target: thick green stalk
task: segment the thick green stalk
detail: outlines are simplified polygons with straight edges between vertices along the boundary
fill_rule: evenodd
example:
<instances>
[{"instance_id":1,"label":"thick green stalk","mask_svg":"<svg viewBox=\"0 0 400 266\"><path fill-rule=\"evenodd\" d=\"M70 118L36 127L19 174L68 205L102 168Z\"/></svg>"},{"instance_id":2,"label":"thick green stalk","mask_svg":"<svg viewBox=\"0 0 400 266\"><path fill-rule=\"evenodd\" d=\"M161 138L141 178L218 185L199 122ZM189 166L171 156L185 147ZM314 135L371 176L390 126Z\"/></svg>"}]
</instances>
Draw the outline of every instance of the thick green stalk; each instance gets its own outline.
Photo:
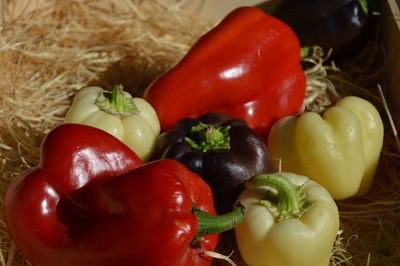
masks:
<instances>
[{"instance_id":1,"label":"thick green stalk","mask_svg":"<svg viewBox=\"0 0 400 266\"><path fill-rule=\"evenodd\" d=\"M198 231L195 237L192 242L192 247L197 247L199 244L199 240L204 236L210 234L218 234L229 230L234 228L244 220L245 210L245 206L239 203L239 204L234 210L229 213L222 215L217 216L215 215L210 215L202 211L194 205L193 212L197 218L198 224Z\"/></svg>"},{"instance_id":2,"label":"thick green stalk","mask_svg":"<svg viewBox=\"0 0 400 266\"><path fill-rule=\"evenodd\" d=\"M249 187L268 186L272 187L276 189L278 193L274 200L268 199L264 199L259 202L267 207L275 217L279 220L289 217L299 217L303 212L309 208L310 202L302 195L301 188L296 186L287 178L281 175L276 173L272 174L266 174L258 175L252 178L246 185Z\"/></svg>"}]
</instances>

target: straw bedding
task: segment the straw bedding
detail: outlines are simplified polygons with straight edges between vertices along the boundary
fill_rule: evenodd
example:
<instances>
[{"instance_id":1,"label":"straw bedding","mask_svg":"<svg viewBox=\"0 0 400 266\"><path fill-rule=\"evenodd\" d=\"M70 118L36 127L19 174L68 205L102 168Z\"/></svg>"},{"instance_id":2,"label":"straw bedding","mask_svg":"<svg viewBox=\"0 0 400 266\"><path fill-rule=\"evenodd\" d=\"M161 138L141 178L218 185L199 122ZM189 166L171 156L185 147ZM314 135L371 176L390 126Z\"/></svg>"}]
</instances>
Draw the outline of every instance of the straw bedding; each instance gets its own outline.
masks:
<instances>
[{"instance_id":1,"label":"straw bedding","mask_svg":"<svg viewBox=\"0 0 400 266\"><path fill-rule=\"evenodd\" d=\"M116 83L122 83L126 89L138 97L154 78L174 65L200 36L213 26L210 22L184 13L179 9L186 1L174 1L167 6L155 1L114 0L104 1L85 0L53 1L48 0L37 4L20 16L3 12L0 16L3 20L0 29L0 199L2 204L9 182L24 170L37 164L39 157L39 146L44 135L61 122L76 92L86 86L96 84L108 89ZM364 197L337 202L340 211L341 227L332 256L331 265L400 265L400 183L399 174L400 160L398 140L392 125L398 124L397 117L392 113L394 122L392 124L383 99L376 85L381 69L374 59L383 55L378 45L373 46L353 62L340 66L340 70L323 56L322 51L316 50L314 56L308 57L308 92L305 102L327 104L341 96L352 94L361 96L373 102L380 111L386 127L384 147L376 178L371 191ZM0 218L0 265L30 265L11 240L1 213ZM232 234L226 234L217 251L228 256L233 249L232 260L243 266L239 253L235 248ZM6 11L13 10L13 2L0 1ZM223 260L216 260L213 265L227 265ZM355 62L360 62L365 69L360 70Z\"/></svg>"}]
</instances>

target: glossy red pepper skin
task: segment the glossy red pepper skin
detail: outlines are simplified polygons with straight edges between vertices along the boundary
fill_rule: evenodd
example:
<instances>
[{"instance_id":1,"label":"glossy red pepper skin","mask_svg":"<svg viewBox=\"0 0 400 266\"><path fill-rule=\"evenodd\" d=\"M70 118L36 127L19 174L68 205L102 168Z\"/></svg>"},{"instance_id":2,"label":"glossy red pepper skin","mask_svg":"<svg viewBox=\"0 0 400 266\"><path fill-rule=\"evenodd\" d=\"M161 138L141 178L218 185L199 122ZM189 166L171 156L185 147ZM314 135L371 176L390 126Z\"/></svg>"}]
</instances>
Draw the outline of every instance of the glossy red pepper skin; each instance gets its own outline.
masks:
<instances>
[{"instance_id":1,"label":"glossy red pepper skin","mask_svg":"<svg viewBox=\"0 0 400 266\"><path fill-rule=\"evenodd\" d=\"M182 60L173 68L155 80L145 91L143 97L150 102L157 112L163 132L168 129L179 120L185 117L196 117L207 112L221 112L244 119L248 122L249 126L264 137L273 123L281 117L298 112L302 106L305 90L305 76L300 65L300 46L297 37L286 24L254 7L240 7L232 12L219 24L197 41Z\"/></svg>"},{"instance_id":2,"label":"glossy red pepper skin","mask_svg":"<svg viewBox=\"0 0 400 266\"><path fill-rule=\"evenodd\" d=\"M184 165L174 160L165 159L151 162L120 177L108 180L99 186L92 198L98 216L118 216L111 221L104 219L102 226L105 230L114 229L107 235L96 234L94 243L106 243L113 239L124 252L120 254L118 264L111 259L107 265L126 265L205 266L210 265L212 258L208 257L203 254L205 250L210 251L214 250L219 240L219 234L210 234L202 237L198 247L192 247L191 243L198 231L198 221L193 212L193 205L205 212L212 215L216 215L211 190L207 184L197 175L188 170ZM107 250L106 244L103 251Z\"/></svg>"},{"instance_id":3,"label":"glossy red pepper skin","mask_svg":"<svg viewBox=\"0 0 400 266\"><path fill-rule=\"evenodd\" d=\"M42 142L40 163L38 167L31 169L22 174L12 181L7 191L4 206L5 217L8 228L15 242L27 258L35 265L73 265L67 263L68 257L74 253L74 239L70 239L70 228L66 223L60 203L62 199L67 198L73 199L72 195L89 184L97 182L115 176L120 175L141 165L141 161L137 155L121 142L104 131L87 126L74 124L64 124L51 131ZM77 204L69 204L78 210L82 210Z\"/></svg>"},{"instance_id":4,"label":"glossy red pepper skin","mask_svg":"<svg viewBox=\"0 0 400 266\"><path fill-rule=\"evenodd\" d=\"M202 249L192 249L189 245L197 231L197 221L192 211L192 204L211 214L215 214L210 188L201 179L178 162L170 160L159 161L143 166L136 154L114 137L98 129L82 125L64 124L49 132L42 145L41 161L39 166L22 174L11 183L5 197L4 210L7 225L12 236L17 245L31 263L37 266L71 266L170 265L210 265L210 258L201 255ZM212 250L218 242L218 235L208 235L200 239L200 245L207 250Z\"/></svg>"}]
</instances>

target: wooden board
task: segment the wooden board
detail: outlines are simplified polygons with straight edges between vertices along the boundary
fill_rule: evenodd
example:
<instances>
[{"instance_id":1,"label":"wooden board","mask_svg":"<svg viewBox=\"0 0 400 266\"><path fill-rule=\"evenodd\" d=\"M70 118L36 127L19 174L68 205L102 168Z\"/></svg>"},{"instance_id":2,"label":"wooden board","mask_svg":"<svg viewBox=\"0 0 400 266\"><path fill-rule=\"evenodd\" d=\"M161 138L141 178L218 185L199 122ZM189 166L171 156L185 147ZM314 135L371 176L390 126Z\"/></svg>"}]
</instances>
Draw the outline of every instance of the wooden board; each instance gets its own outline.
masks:
<instances>
[{"instance_id":1,"label":"wooden board","mask_svg":"<svg viewBox=\"0 0 400 266\"><path fill-rule=\"evenodd\" d=\"M395 0L383 0L381 6L383 22L383 30L382 43L386 53L386 65L383 77L383 84L387 97L395 110L400 111L400 12L399 7Z\"/></svg>"}]
</instances>

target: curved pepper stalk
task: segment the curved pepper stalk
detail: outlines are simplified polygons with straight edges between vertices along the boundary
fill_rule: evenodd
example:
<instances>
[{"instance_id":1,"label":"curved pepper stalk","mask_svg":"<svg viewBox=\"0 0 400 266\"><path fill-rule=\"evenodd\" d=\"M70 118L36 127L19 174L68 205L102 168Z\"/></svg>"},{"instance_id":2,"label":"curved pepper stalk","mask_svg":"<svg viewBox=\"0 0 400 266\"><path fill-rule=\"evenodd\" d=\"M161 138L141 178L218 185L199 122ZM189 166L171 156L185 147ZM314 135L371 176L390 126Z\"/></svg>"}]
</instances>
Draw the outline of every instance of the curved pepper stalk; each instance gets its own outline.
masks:
<instances>
[{"instance_id":1,"label":"curved pepper stalk","mask_svg":"<svg viewBox=\"0 0 400 266\"><path fill-rule=\"evenodd\" d=\"M333 247L339 228L339 214L337 206L328 191L317 183L304 176L286 172L255 176L246 183L247 189L242 192L238 199L246 208L245 220L235 228L236 241L242 257L248 265L257 266L285 266L289 265L304 266L315 266L328 265Z\"/></svg>"},{"instance_id":2,"label":"curved pepper stalk","mask_svg":"<svg viewBox=\"0 0 400 266\"><path fill-rule=\"evenodd\" d=\"M206 235L213 234L217 234L222 233L234 228L244 220L245 210L246 212L245 206L238 202L238 206L234 208L234 210L229 213L222 215L217 216L211 215L201 210L197 206L193 206L193 211L198 221L198 231L191 243L191 247L199 247L199 240Z\"/></svg>"},{"instance_id":3,"label":"curved pepper stalk","mask_svg":"<svg viewBox=\"0 0 400 266\"><path fill-rule=\"evenodd\" d=\"M277 199L277 203L274 204L271 200L264 199L259 202L267 207L273 214L278 220L282 220L288 217L292 217L297 218L310 207L311 203L307 200L302 192L301 187L297 187L292 184L287 178L281 175L274 173L276 174L270 174L258 175L254 177L249 181L246 184L247 187L269 186L277 190L277 194L273 197Z\"/></svg>"}]
</instances>

